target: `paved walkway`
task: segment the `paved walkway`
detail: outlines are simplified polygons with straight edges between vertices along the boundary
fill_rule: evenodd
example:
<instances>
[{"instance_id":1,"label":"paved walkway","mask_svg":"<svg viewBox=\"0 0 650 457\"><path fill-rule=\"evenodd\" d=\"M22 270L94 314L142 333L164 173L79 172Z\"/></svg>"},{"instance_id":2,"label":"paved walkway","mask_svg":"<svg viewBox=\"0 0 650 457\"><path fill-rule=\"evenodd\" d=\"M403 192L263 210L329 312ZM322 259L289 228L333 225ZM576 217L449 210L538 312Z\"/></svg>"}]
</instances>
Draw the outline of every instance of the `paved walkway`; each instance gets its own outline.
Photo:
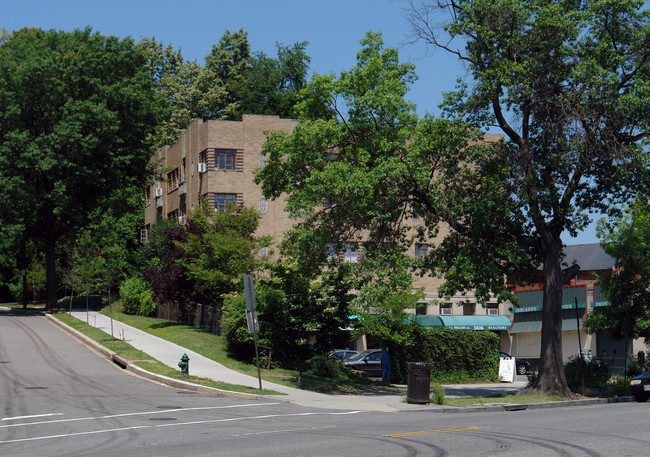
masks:
<instances>
[{"instance_id":1,"label":"paved walkway","mask_svg":"<svg viewBox=\"0 0 650 457\"><path fill-rule=\"evenodd\" d=\"M190 359L189 370L191 375L208 378L218 381L257 388L259 384L259 379L232 370L199 354L115 320L111 323L111 319L99 313L76 310L71 315L110 334L113 325L112 334L170 367L177 369L181 356L186 353ZM377 411L430 410L441 407L434 405L407 404L404 395L328 395L292 388L262 380L262 388L280 392L285 395L269 396L265 397L305 406L337 409ZM479 395L487 390L507 394L523 389L527 382L520 381L515 383L505 383L459 386L446 386L447 396L464 396ZM463 393L469 388L471 392Z\"/></svg>"}]
</instances>

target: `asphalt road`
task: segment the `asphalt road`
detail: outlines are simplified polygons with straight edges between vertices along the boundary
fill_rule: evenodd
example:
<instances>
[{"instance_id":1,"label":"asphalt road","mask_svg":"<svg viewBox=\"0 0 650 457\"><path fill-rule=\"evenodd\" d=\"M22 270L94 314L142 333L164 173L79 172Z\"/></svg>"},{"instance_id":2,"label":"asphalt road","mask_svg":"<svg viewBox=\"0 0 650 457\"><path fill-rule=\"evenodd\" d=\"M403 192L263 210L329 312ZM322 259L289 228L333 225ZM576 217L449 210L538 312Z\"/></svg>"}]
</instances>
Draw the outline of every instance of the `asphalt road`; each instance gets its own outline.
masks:
<instances>
[{"instance_id":1,"label":"asphalt road","mask_svg":"<svg viewBox=\"0 0 650 457\"><path fill-rule=\"evenodd\" d=\"M503 454L519 456L647 456L650 440L650 404L629 403L522 411L445 414L426 411L384 413L304 408L271 401L249 401L233 398L190 393L166 387L129 375L84 347L39 316L18 316L0 312L0 456L138 456L360 456L490 456Z\"/></svg>"}]
</instances>

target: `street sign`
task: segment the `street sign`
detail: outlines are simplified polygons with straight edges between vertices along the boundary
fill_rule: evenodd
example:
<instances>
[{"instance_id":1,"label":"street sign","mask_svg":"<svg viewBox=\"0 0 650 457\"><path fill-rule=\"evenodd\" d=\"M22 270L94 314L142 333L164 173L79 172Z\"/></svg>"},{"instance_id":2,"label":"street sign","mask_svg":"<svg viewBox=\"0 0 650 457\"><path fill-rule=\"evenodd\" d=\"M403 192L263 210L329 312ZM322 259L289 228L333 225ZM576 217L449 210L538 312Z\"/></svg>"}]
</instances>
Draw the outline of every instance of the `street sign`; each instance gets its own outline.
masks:
<instances>
[{"instance_id":1,"label":"street sign","mask_svg":"<svg viewBox=\"0 0 650 457\"><path fill-rule=\"evenodd\" d=\"M258 341L257 334L259 330L255 306L254 280L252 275L244 275L243 278L246 303L246 312L247 324L249 333L253 333L254 337L254 341L259 384L259 389L262 390L261 371L260 372L259 358Z\"/></svg>"},{"instance_id":2,"label":"street sign","mask_svg":"<svg viewBox=\"0 0 650 457\"><path fill-rule=\"evenodd\" d=\"M258 322L256 312L255 300L254 283L252 275L244 275L243 279L244 281L244 288L246 303L246 313L247 325L249 333L254 333L260 330L259 329Z\"/></svg>"}]
</instances>

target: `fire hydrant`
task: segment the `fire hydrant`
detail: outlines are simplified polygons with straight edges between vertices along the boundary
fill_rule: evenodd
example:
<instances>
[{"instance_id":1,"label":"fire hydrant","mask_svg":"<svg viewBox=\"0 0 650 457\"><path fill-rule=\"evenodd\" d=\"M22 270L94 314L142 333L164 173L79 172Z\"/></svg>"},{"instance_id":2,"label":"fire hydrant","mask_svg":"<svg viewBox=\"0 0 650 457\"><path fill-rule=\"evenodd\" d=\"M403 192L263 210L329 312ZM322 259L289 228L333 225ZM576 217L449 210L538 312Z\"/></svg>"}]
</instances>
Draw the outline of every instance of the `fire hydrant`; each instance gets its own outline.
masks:
<instances>
[{"instance_id":1,"label":"fire hydrant","mask_svg":"<svg viewBox=\"0 0 650 457\"><path fill-rule=\"evenodd\" d=\"M181 361L177 364L180 368L182 374L188 375L189 373L189 360L190 360L186 353L181 357Z\"/></svg>"}]
</instances>

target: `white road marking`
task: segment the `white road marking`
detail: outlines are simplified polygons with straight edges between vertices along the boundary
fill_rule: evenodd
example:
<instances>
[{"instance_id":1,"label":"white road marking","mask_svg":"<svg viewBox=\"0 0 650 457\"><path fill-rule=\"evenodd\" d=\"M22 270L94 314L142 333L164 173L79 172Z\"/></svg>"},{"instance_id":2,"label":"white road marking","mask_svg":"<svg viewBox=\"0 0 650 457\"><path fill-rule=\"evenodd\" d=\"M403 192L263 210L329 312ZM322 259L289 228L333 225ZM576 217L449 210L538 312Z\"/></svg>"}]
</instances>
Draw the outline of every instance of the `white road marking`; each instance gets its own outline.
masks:
<instances>
[{"instance_id":1,"label":"white road marking","mask_svg":"<svg viewBox=\"0 0 650 457\"><path fill-rule=\"evenodd\" d=\"M9 417L0 419L0 421L9 421L26 419L37 418L46 417L57 416L61 416L64 414L60 413L48 413L50 414L45 414L35 415L25 416Z\"/></svg>"},{"instance_id":2,"label":"white road marking","mask_svg":"<svg viewBox=\"0 0 650 457\"><path fill-rule=\"evenodd\" d=\"M236 405L212 407L181 408L142 412L128 413L91 417L74 418L57 420L34 422L18 424L0 425L0 429L5 428L9 428L48 424L55 424L59 423L83 421L98 420L115 418L132 416L161 414L173 412L186 411L207 410L220 409L239 408L259 406L265 406L276 405L280 403L263 403L259 404L254 404Z\"/></svg>"},{"instance_id":3,"label":"white road marking","mask_svg":"<svg viewBox=\"0 0 650 457\"><path fill-rule=\"evenodd\" d=\"M235 422L249 420L255 420L271 418L286 417L310 416L321 415L345 415L361 413L363 411L350 411L341 413L326 413L322 412L268 415L209 420L167 424L163 424L146 426L138 426L110 429L54 435L10 440L0 441L0 445L3 444L34 441L59 438L72 437L96 434L108 433L140 429L149 429L168 427L175 427L193 425L198 425L225 422ZM204 409L202 408L191 408L194 409Z\"/></svg>"},{"instance_id":4,"label":"white road marking","mask_svg":"<svg viewBox=\"0 0 650 457\"><path fill-rule=\"evenodd\" d=\"M337 426L324 426L320 427L315 427L301 428L281 430L271 431L255 432L240 434L234 434L230 436L236 437L245 436L262 435L266 434L289 433L299 431L309 431L325 429L330 429L337 428Z\"/></svg>"}]
</instances>

